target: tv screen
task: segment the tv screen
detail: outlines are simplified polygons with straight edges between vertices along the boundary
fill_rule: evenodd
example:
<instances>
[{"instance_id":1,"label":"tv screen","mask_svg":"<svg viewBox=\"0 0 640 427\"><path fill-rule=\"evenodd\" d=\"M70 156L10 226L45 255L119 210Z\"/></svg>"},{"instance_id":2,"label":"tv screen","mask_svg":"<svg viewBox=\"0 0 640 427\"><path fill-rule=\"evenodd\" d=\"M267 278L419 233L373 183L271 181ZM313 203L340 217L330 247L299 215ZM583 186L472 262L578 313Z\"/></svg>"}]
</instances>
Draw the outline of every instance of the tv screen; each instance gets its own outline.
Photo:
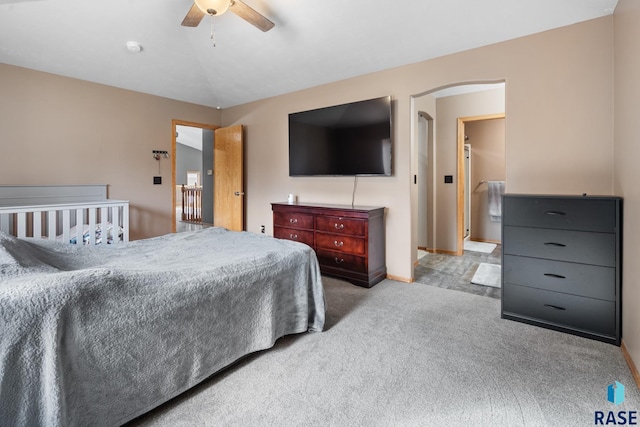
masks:
<instances>
[{"instance_id":1,"label":"tv screen","mask_svg":"<svg viewBox=\"0 0 640 427\"><path fill-rule=\"evenodd\" d=\"M391 96L384 97L289 114L289 176L353 176L357 175L388 176L392 174L392 145Z\"/></svg>"}]
</instances>

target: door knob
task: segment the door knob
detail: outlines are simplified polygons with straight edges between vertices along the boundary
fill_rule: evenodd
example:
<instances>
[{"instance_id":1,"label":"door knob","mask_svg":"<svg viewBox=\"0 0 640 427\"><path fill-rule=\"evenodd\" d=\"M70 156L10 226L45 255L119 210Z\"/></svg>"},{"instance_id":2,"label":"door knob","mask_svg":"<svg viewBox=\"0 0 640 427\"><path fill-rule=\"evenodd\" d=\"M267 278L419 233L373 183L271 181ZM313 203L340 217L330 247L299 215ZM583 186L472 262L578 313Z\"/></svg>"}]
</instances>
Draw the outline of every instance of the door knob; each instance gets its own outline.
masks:
<instances>
[{"instance_id":1,"label":"door knob","mask_svg":"<svg viewBox=\"0 0 640 427\"><path fill-rule=\"evenodd\" d=\"M233 194L236 196L239 196L244 195L244 192L241 192L237 191Z\"/></svg>"}]
</instances>

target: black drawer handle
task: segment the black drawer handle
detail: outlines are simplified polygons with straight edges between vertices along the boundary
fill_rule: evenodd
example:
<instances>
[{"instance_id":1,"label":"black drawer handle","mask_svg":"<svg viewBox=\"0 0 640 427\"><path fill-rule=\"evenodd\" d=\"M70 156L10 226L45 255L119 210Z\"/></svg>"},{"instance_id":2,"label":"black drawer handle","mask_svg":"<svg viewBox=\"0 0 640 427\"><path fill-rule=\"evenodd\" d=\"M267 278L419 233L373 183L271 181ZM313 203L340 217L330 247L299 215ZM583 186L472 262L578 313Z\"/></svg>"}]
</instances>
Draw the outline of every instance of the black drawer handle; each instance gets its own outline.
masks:
<instances>
[{"instance_id":1,"label":"black drawer handle","mask_svg":"<svg viewBox=\"0 0 640 427\"><path fill-rule=\"evenodd\" d=\"M566 245L561 243L553 242L545 242L544 245L549 246L562 247L566 247Z\"/></svg>"},{"instance_id":2,"label":"black drawer handle","mask_svg":"<svg viewBox=\"0 0 640 427\"><path fill-rule=\"evenodd\" d=\"M557 211L546 211L545 213L546 215L559 216L565 216L566 214L565 212Z\"/></svg>"},{"instance_id":3,"label":"black drawer handle","mask_svg":"<svg viewBox=\"0 0 640 427\"><path fill-rule=\"evenodd\" d=\"M297 218L290 218L289 221L292 224L296 224L298 222Z\"/></svg>"},{"instance_id":4,"label":"black drawer handle","mask_svg":"<svg viewBox=\"0 0 640 427\"><path fill-rule=\"evenodd\" d=\"M335 223L334 225L335 229L338 229L339 230L344 228L344 224L340 223L342 224L339 224Z\"/></svg>"},{"instance_id":5,"label":"black drawer handle","mask_svg":"<svg viewBox=\"0 0 640 427\"><path fill-rule=\"evenodd\" d=\"M297 234L290 234L290 239L295 240L297 240L298 236Z\"/></svg>"},{"instance_id":6,"label":"black drawer handle","mask_svg":"<svg viewBox=\"0 0 640 427\"><path fill-rule=\"evenodd\" d=\"M334 260L336 264L340 264L345 261L344 260L344 259L335 257Z\"/></svg>"},{"instance_id":7,"label":"black drawer handle","mask_svg":"<svg viewBox=\"0 0 640 427\"><path fill-rule=\"evenodd\" d=\"M551 273L544 273L544 276L556 278L563 279L567 278L566 277L562 275Z\"/></svg>"},{"instance_id":8,"label":"black drawer handle","mask_svg":"<svg viewBox=\"0 0 640 427\"><path fill-rule=\"evenodd\" d=\"M553 308L554 309L563 311L567 309L566 308L550 304L544 304L545 307Z\"/></svg>"}]
</instances>

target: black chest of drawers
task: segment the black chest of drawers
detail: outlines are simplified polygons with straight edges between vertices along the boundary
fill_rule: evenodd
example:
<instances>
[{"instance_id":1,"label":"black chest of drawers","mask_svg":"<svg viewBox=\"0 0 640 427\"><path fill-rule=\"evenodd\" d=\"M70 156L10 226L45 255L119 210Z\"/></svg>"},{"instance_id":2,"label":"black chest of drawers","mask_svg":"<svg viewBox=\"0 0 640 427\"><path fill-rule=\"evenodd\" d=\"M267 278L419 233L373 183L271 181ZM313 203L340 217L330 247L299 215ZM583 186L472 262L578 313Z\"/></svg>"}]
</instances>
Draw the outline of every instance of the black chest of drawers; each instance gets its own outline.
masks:
<instances>
[{"instance_id":1,"label":"black chest of drawers","mask_svg":"<svg viewBox=\"0 0 640 427\"><path fill-rule=\"evenodd\" d=\"M507 194L503 196L502 242L502 318L519 321L610 343L620 345L621 333L622 199L616 197L522 195Z\"/></svg>"}]
</instances>

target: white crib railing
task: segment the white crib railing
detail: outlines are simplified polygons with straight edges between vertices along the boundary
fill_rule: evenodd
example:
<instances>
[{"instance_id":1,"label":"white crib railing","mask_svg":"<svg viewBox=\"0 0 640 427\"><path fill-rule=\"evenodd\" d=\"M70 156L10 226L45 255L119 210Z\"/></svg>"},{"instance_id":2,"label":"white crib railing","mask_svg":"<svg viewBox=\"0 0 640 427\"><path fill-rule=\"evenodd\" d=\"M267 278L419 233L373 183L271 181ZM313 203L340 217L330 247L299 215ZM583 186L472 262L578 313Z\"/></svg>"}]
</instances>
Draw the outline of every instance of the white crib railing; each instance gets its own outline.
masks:
<instances>
[{"instance_id":1,"label":"white crib railing","mask_svg":"<svg viewBox=\"0 0 640 427\"><path fill-rule=\"evenodd\" d=\"M20 238L29 237L41 237L68 243L96 244L101 242L118 243L129 241L129 202L120 200L108 200L103 201L26 206L18 206L0 207L0 230ZM109 232L111 228L111 239L109 239Z\"/></svg>"}]
</instances>

